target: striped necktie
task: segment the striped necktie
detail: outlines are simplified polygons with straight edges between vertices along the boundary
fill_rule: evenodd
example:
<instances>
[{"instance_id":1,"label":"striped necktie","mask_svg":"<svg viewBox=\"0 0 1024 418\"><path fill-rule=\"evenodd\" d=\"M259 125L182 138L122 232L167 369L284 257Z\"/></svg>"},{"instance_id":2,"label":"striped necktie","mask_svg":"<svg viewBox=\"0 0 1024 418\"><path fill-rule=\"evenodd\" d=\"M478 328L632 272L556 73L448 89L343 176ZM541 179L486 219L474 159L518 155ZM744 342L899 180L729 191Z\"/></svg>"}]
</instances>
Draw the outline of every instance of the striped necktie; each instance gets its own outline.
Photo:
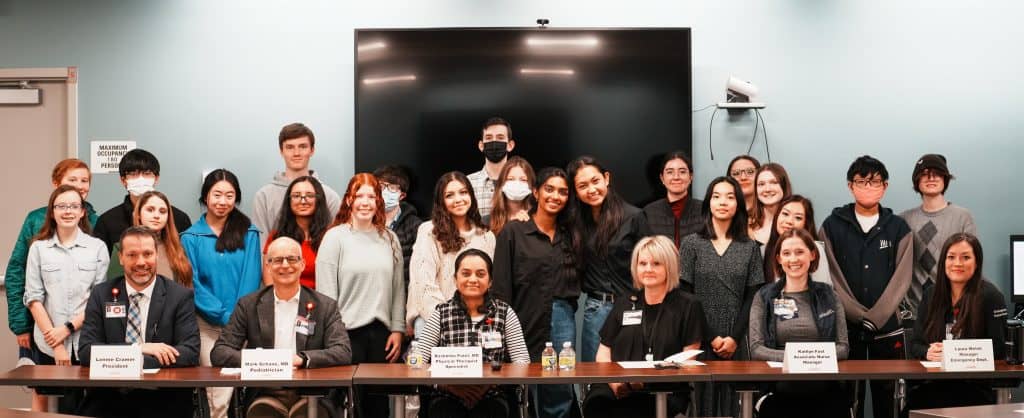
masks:
<instances>
[{"instance_id":1,"label":"striped necktie","mask_svg":"<svg viewBox=\"0 0 1024 418\"><path fill-rule=\"evenodd\" d=\"M127 341L129 344L142 343L144 342L141 332L140 301L145 295L141 293L136 293L130 297L131 301L128 311Z\"/></svg>"}]
</instances>

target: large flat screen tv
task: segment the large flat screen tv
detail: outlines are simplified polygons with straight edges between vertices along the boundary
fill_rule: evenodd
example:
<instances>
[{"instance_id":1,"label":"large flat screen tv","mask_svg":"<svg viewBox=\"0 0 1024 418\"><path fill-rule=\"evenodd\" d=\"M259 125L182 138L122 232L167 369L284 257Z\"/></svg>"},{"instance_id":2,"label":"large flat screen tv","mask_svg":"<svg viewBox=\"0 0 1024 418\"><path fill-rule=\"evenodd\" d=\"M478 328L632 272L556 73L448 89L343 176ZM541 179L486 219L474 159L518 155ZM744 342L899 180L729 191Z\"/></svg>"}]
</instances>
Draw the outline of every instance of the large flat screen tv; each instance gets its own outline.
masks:
<instances>
[{"instance_id":1,"label":"large flat screen tv","mask_svg":"<svg viewBox=\"0 0 1024 418\"><path fill-rule=\"evenodd\" d=\"M355 171L372 171L381 165L394 164L405 166L413 177L408 199L428 218L434 184L442 173L456 169L467 174L480 170L485 160L477 145L485 119L497 115L509 121L516 144L513 154L526 158L536 170L546 166L564 167L573 158L586 154L595 156L612 171L612 186L629 201L639 204L661 194L656 168L662 154L672 150L691 151L691 41L689 28L601 29L481 28L456 28L448 29L356 29L355 36Z\"/></svg>"}]
</instances>

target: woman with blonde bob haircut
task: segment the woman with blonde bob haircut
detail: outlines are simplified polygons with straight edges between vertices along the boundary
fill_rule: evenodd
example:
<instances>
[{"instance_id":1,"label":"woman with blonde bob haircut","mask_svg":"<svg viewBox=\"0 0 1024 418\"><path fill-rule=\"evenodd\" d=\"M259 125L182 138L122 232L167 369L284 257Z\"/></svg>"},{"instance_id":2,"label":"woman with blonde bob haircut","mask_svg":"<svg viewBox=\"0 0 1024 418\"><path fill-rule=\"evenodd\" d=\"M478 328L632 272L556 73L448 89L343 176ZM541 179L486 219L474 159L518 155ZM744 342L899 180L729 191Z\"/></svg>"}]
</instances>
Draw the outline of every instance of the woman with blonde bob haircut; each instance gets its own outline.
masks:
<instances>
[{"instance_id":1,"label":"woman with blonde bob haircut","mask_svg":"<svg viewBox=\"0 0 1024 418\"><path fill-rule=\"evenodd\" d=\"M645 361L659 361L681 351L699 348L703 337L704 314L700 301L680 288L678 256L671 238L659 235L640 239L632 252L630 268L636 292L617 299L600 333L601 339L596 362ZM655 416L653 393L640 391L645 386L635 381L592 385L584 405L584 417ZM668 415L673 416L686 410L689 399L690 385L684 384L674 388L668 399Z\"/></svg>"}]
</instances>

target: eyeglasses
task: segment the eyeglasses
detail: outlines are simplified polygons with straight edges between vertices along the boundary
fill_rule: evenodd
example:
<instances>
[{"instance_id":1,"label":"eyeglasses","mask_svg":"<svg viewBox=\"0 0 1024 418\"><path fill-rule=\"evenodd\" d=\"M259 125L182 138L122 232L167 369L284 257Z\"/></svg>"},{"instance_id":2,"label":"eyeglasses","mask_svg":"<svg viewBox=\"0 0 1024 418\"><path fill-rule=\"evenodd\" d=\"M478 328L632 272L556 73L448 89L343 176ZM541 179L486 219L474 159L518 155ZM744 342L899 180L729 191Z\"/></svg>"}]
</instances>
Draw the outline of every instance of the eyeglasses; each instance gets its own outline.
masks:
<instances>
[{"instance_id":1,"label":"eyeglasses","mask_svg":"<svg viewBox=\"0 0 1024 418\"><path fill-rule=\"evenodd\" d=\"M856 179L852 181L855 187L863 189L868 188L879 188L883 186L885 180L879 179Z\"/></svg>"},{"instance_id":2,"label":"eyeglasses","mask_svg":"<svg viewBox=\"0 0 1024 418\"><path fill-rule=\"evenodd\" d=\"M754 175L757 169L753 168L748 168L746 169L740 169L734 170L730 173L732 177L750 177Z\"/></svg>"},{"instance_id":3,"label":"eyeglasses","mask_svg":"<svg viewBox=\"0 0 1024 418\"><path fill-rule=\"evenodd\" d=\"M302 261L302 257L298 256L284 256L282 257L271 257L267 259L267 263L275 267L285 265L283 264L287 261L288 264L296 264Z\"/></svg>"},{"instance_id":4,"label":"eyeglasses","mask_svg":"<svg viewBox=\"0 0 1024 418\"><path fill-rule=\"evenodd\" d=\"M380 184L382 188L395 193L401 192L401 188L399 184L390 183L384 182L380 182Z\"/></svg>"},{"instance_id":5,"label":"eyeglasses","mask_svg":"<svg viewBox=\"0 0 1024 418\"><path fill-rule=\"evenodd\" d=\"M52 206L55 210L66 211L77 211L83 208L81 204L56 204Z\"/></svg>"},{"instance_id":6,"label":"eyeglasses","mask_svg":"<svg viewBox=\"0 0 1024 418\"><path fill-rule=\"evenodd\" d=\"M677 176L684 177L690 174L690 170L683 168L679 169L665 169L662 174L668 177L675 177Z\"/></svg>"},{"instance_id":7,"label":"eyeglasses","mask_svg":"<svg viewBox=\"0 0 1024 418\"><path fill-rule=\"evenodd\" d=\"M294 193L289 196L292 201L315 201L317 197L317 194L304 194Z\"/></svg>"}]
</instances>

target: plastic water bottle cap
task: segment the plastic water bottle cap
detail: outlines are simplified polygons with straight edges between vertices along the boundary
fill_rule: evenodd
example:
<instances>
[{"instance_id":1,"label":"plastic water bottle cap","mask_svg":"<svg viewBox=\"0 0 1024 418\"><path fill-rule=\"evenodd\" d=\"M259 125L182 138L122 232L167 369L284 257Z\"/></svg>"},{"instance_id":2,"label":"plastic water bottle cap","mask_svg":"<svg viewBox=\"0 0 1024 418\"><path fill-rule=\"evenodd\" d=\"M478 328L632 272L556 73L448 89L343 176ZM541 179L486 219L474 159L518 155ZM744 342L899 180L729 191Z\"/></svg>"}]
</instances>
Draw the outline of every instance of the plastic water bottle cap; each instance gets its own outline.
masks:
<instances>
[{"instance_id":1,"label":"plastic water bottle cap","mask_svg":"<svg viewBox=\"0 0 1024 418\"><path fill-rule=\"evenodd\" d=\"M572 346L572 343L567 341L563 343L563 348L568 348Z\"/></svg>"},{"instance_id":2,"label":"plastic water bottle cap","mask_svg":"<svg viewBox=\"0 0 1024 418\"><path fill-rule=\"evenodd\" d=\"M552 342L547 342L546 341L545 346L550 347L554 346L553 345Z\"/></svg>"}]
</instances>

